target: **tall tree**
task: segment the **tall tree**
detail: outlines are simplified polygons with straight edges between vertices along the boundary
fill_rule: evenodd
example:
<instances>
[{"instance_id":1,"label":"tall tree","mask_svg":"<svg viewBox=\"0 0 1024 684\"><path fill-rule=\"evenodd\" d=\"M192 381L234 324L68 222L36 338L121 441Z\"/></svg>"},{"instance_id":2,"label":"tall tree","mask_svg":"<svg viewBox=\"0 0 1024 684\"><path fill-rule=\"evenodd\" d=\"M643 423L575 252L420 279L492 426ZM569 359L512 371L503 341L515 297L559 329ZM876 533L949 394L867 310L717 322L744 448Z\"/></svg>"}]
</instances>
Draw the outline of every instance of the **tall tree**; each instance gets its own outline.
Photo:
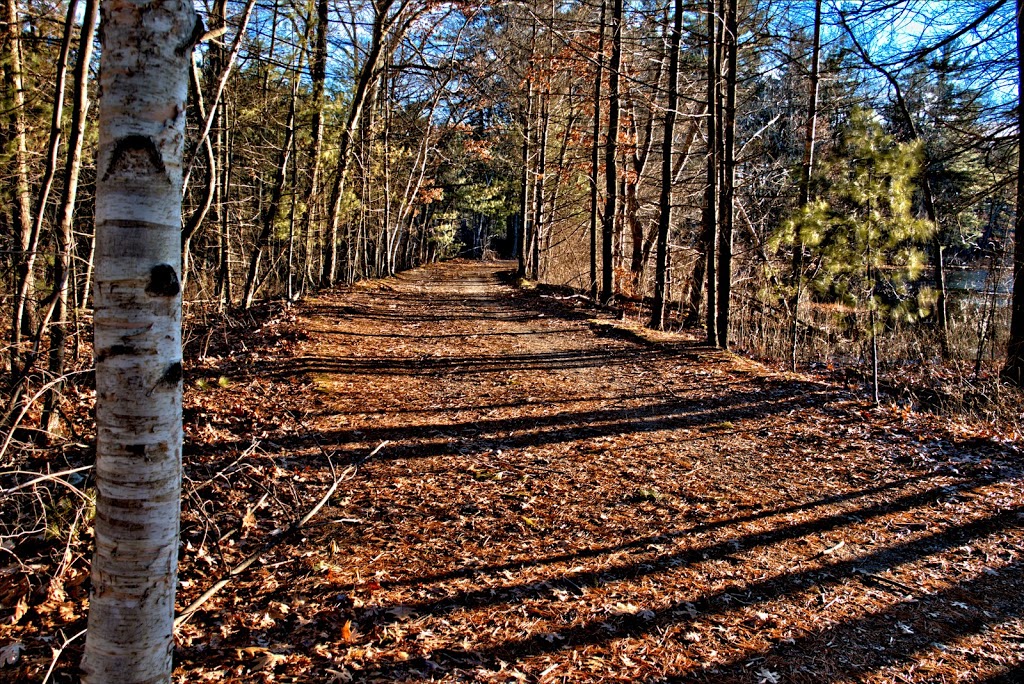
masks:
<instances>
[{"instance_id":1,"label":"tall tree","mask_svg":"<svg viewBox=\"0 0 1024 684\"><path fill-rule=\"evenodd\" d=\"M737 70L738 52L738 16L737 0L726 0L724 36L724 49L726 62L724 84L725 88L722 125L723 145L721 203L719 210L719 225L718 246L719 254L716 335L717 345L726 350L729 345L729 331L732 277L733 226L735 214L735 187L736 175L735 152Z\"/></svg>"},{"instance_id":2,"label":"tall tree","mask_svg":"<svg viewBox=\"0 0 1024 684\"><path fill-rule=\"evenodd\" d=\"M679 53L682 30L683 0L674 0L674 17L669 43L668 88L667 105L663 130L661 183L659 205L659 220L657 232L656 261L654 298L652 304L651 327L658 329L662 327L664 319L665 296L668 254L668 238L672 220L673 151L673 142L678 102L678 85Z\"/></svg>"},{"instance_id":3,"label":"tall tree","mask_svg":"<svg viewBox=\"0 0 1024 684\"><path fill-rule=\"evenodd\" d=\"M717 18L717 0L707 0L707 69L706 90L707 108L706 117L707 123L706 180L702 221L702 231L698 249L698 259L702 260L704 268L698 268L695 273L695 282L704 283L706 276L707 299L705 324L708 344L717 345L717 288L715 240L718 226L719 124L718 114L719 106L719 87L720 79L718 58L719 52L719 35L721 23ZM692 307L692 312L696 317L696 307ZM699 285L695 285L695 292L699 292Z\"/></svg>"},{"instance_id":4,"label":"tall tree","mask_svg":"<svg viewBox=\"0 0 1024 684\"><path fill-rule=\"evenodd\" d=\"M619 89L622 54L622 36L623 0L614 0L611 18L612 48L609 65L609 108L607 138L605 150L606 193L602 229L602 275L601 302L607 304L613 299L614 290L613 246L617 201L618 179L617 156L617 146L619 130L620 94Z\"/></svg>"},{"instance_id":5,"label":"tall tree","mask_svg":"<svg viewBox=\"0 0 1024 684\"><path fill-rule=\"evenodd\" d=\"M327 0L317 0L317 19L313 55L310 63L311 69L313 119L310 127L311 135L308 154L311 165L301 224L301 233L308 236L313 221L321 183L321 153L324 130L324 113L325 103L324 94L326 78L327 54L327 40L329 29L329 5ZM287 268L287 295L290 300L293 296L292 262L289 256ZM293 249L293 236L289 241L289 250Z\"/></svg>"},{"instance_id":6,"label":"tall tree","mask_svg":"<svg viewBox=\"0 0 1024 684\"><path fill-rule=\"evenodd\" d=\"M805 123L804 150L799 187L799 207L806 207L811 199L811 180L814 168L818 111L821 32L821 0L815 0L812 40L812 51L809 75L809 89L806 119ZM790 359L791 370L795 373L797 366L799 311L803 272L803 245L798 234L794 238L792 261L793 294L791 302Z\"/></svg>"},{"instance_id":7,"label":"tall tree","mask_svg":"<svg viewBox=\"0 0 1024 684\"><path fill-rule=\"evenodd\" d=\"M602 85L604 76L606 0L601 0L596 60L593 108L593 120L591 154L589 231L590 237L590 282L589 293L592 300L596 302L598 297L598 243L599 197L600 150Z\"/></svg>"},{"instance_id":8,"label":"tall tree","mask_svg":"<svg viewBox=\"0 0 1024 684\"><path fill-rule=\"evenodd\" d=\"M518 269L517 273L520 278L526 278L529 258L530 233L532 229L531 210L532 184L530 180L531 151L532 141L532 125L534 94L534 76L532 68L528 68L526 76L526 93L524 98L522 118L522 157L521 180L519 211L520 219L520 228L518 250ZM532 62L535 51L536 22L534 18L531 37L530 60Z\"/></svg>"},{"instance_id":9,"label":"tall tree","mask_svg":"<svg viewBox=\"0 0 1024 684\"><path fill-rule=\"evenodd\" d=\"M82 21L77 62L74 71L74 89L62 194L56 221L54 272L54 286L46 319L52 319L48 370L52 378L57 379L63 375L65 368L65 343L68 329L67 316L69 297L69 282L74 244L73 227L77 194L81 170L89 103L88 90L89 65L93 52L93 41L98 19L98 0L86 0ZM56 430L56 405L63 383L57 382L46 395L41 423L49 434Z\"/></svg>"},{"instance_id":10,"label":"tall tree","mask_svg":"<svg viewBox=\"0 0 1024 684\"><path fill-rule=\"evenodd\" d=\"M6 31L3 39L4 81L8 121L7 142L11 149L6 151L12 161L14 225L18 236L15 263L16 276L11 333L11 368L14 373L20 372L22 337L32 329L33 309L31 298L35 281L34 267L38 232L33 240L33 230L28 163L27 122L25 91L22 63L22 26L16 0L5 0Z\"/></svg>"},{"instance_id":11,"label":"tall tree","mask_svg":"<svg viewBox=\"0 0 1024 684\"><path fill-rule=\"evenodd\" d=\"M96 414L97 425L95 551L86 646L81 666L86 684L171 682L174 604L179 537L182 425L182 398L180 252L182 163L190 52L203 29L190 0L110 0L103 5L103 39L96 209L97 258L95 298Z\"/></svg>"},{"instance_id":12,"label":"tall tree","mask_svg":"<svg viewBox=\"0 0 1024 684\"><path fill-rule=\"evenodd\" d=\"M1010 328L1006 362L1001 374L1004 379L1019 386L1024 386L1024 93L1024 85L1018 88L1018 99L1016 104L1017 168L1016 191L1016 210L1014 222L1014 232L1015 244L1013 264L1013 285ZM1016 0L1016 54L1018 85L1024 83L1024 0Z\"/></svg>"}]
</instances>

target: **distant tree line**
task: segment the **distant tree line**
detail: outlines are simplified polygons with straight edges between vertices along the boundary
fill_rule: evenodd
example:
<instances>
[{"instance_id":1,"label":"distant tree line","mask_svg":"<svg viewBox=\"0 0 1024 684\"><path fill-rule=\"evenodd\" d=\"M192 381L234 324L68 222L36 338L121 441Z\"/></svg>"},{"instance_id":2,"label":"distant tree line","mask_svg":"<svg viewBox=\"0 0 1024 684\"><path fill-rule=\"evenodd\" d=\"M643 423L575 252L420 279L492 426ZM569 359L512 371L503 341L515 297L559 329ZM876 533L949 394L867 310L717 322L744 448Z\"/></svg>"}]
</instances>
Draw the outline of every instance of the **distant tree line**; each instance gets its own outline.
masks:
<instances>
[{"instance_id":1,"label":"distant tree line","mask_svg":"<svg viewBox=\"0 0 1024 684\"><path fill-rule=\"evenodd\" d=\"M416 0L209 1L202 9L205 33L193 59L185 152L182 240L185 311L245 309L264 297L295 299L315 289L381 276L444 257L498 255L517 259L520 277L575 288L604 303L634 302L652 327L701 327L710 343L797 365L940 358L971 366L977 375L1005 365L1006 377L1019 382L1024 364L1024 307L1010 320L1010 288L1019 191L1018 3L1007 0L836 3L822 0L677 0L481 3ZM5 330L6 423L34 424L43 434L59 430L63 380L87 362L82 345L91 306L94 246L96 40L97 0L6 1L0 55L2 65L0 308Z\"/></svg>"},{"instance_id":2,"label":"distant tree line","mask_svg":"<svg viewBox=\"0 0 1024 684\"><path fill-rule=\"evenodd\" d=\"M508 86L508 128L522 140L521 196L512 227L519 232L519 269L521 276L587 291L598 301L635 301L651 326L703 326L708 343L798 365L868 363L877 397L879 360L899 363L933 362L967 368L976 376L1002 368L1004 377L1019 383L1024 316L1009 326L1018 170L1018 3L1001 0L957 3L794 0L709 0L697 3L597 1L569 4L542 1L502 6L490 14L503 40L487 92Z\"/></svg>"}]
</instances>

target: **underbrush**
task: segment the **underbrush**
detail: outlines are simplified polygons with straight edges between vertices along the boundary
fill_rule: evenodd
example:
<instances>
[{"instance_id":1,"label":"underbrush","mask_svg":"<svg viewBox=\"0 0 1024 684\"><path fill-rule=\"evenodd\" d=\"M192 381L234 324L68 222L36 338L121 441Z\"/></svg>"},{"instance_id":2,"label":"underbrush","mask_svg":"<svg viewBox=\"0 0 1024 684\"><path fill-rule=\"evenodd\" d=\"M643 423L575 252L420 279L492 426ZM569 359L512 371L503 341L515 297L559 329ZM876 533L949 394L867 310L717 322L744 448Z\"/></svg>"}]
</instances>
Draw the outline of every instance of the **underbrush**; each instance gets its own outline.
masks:
<instances>
[{"instance_id":1,"label":"underbrush","mask_svg":"<svg viewBox=\"0 0 1024 684\"><path fill-rule=\"evenodd\" d=\"M0 432L0 622L3 626L0 681L24 681L30 662L34 680L38 679L39 663L56 657L84 631L91 559L96 492L93 476L95 457L95 382L90 334L80 341L66 377L59 405L59 431L47 432L41 425L41 397L48 381L41 373L27 377L20 401L9 409L5 427ZM183 333L186 397L202 394L211 380L226 411L236 411L233 405L246 399L224 401L230 390L223 369L245 367L254 349L277 345L298 334L280 323L289 316L282 302L269 302L245 311L227 312L186 304ZM190 491L204 476L192 477L197 464L185 457L186 506L201 512L208 507L211 491ZM186 407L186 428L197 412ZM232 515L235 508L222 504L223 514ZM38 635L45 635L50 647L44 647ZM216 406L205 410L208 415L219 410Z\"/></svg>"},{"instance_id":2,"label":"underbrush","mask_svg":"<svg viewBox=\"0 0 1024 684\"><path fill-rule=\"evenodd\" d=\"M890 323L878 334L880 400L963 420L981 422L1004 434L1024 434L1024 392L999 380L999 374L1005 361L1009 312L1006 305L997 306L990 300L971 301L962 297L950 299L945 349L932 320ZM867 331L866 313L821 306L811 308L798 336L797 369L871 395L871 341ZM736 339L735 350L784 371L791 368L792 330L787 317L747 304L737 308L735 322Z\"/></svg>"},{"instance_id":3,"label":"underbrush","mask_svg":"<svg viewBox=\"0 0 1024 684\"><path fill-rule=\"evenodd\" d=\"M949 299L947 338L945 350L931 320L891 323L878 335L881 401L985 425L1001 434L1024 435L1024 392L999 380L999 373L1005 361L1009 315L1008 301L994 297L954 295ZM797 370L871 397L871 351L866 312L835 306L804 304L801 309L801 323L798 333ZM730 349L783 372L791 369L792 339L791 316L782 304L770 303L741 289L734 292ZM650 315L650 298L617 296L611 310L621 318L646 326ZM666 302L666 329L682 334L690 340L706 339L704 328L686 328L679 300ZM561 299L590 300L582 292L569 286L531 283L519 286ZM703 323L705 314L702 310L697 319Z\"/></svg>"}]
</instances>

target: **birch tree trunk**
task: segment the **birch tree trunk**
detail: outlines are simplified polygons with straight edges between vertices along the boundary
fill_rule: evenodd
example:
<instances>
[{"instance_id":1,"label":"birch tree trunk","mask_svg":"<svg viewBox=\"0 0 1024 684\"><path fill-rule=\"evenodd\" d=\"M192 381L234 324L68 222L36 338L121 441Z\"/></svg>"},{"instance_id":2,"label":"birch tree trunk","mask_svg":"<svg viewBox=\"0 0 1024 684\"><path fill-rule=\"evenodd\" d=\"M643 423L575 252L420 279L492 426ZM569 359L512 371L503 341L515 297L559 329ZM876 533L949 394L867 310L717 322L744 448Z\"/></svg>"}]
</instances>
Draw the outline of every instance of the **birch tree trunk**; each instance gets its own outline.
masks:
<instances>
[{"instance_id":1,"label":"birch tree trunk","mask_svg":"<svg viewBox=\"0 0 1024 684\"><path fill-rule=\"evenodd\" d=\"M190 51L202 28L190 0L105 0L102 7L103 43L100 83L99 145L97 154L95 330L97 429L95 552L86 645L81 667L86 684L170 682L180 507L182 419L180 248L182 164Z\"/></svg>"}]
</instances>

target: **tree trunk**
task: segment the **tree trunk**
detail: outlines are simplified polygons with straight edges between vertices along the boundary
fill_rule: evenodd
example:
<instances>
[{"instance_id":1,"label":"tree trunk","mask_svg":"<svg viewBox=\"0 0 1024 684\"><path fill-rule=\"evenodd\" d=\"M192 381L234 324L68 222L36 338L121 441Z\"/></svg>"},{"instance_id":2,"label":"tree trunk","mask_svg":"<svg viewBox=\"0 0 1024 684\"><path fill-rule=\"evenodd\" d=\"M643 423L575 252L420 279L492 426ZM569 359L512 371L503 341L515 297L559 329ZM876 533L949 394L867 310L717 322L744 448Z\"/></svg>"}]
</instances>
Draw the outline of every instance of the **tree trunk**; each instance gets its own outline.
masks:
<instances>
[{"instance_id":1,"label":"tree trunk","mask_svg":"<svg viewBox=\"0 0 1024 684\"><path fill-rule=\"evenodd\" d=\"M41 234L50 193L58 165L59 150L63 131L63 115L68 65L78 4L78 0L71 0L68 5L61 47L56 67L54 94L54 102L51 115L50 132L46 156L46 161L37 198L32 241L37 245ZM36 252L35 246L31 251Z\"/></svg>"},{"instance_id":2,"label":"tree trunk","mask_svg":"<svg viewBox=\"0 0 1024 684\"><path fill-rule=\"evenodd\" d=\"M69 281L74 243L73 233L75 205L82 163L82 157L89 105L88 92L89 65L93 51L93 40L98 18L98 0L87 0L83 15L78 58L74 72L74 89L63 190L57 218L53 303L47 317L53 321L50 332L49 375L55 379L63 375L65 366L65 340L67 336L67 320ZM57 429L56 404L62 389L62 383L56 383L45 397L41 425L47 432L52 433Z\"/></svg>"},{"instance_id":3,"label":"tree trunk","mask_svg":"<svg viewBox=\"0 0 1024 684\"><path fill-rule=\"evenodd\" d=\"M104 5L96 210L97 244L95 328L97 430L95 552L86 645L81 667L86 684L171 682L174 603L179 538L182 424L180 247L182 164L190 53L200 24L190 1L156 0L142 4L114 0Z\"/></svg>"},{"instance_id":4,"label":"tree trunk","mask_svg":"<svg viewBox=\"0 0 1024 684\"><path fill-rule=\"evenodd\" d=\"M707 61L707 142L707 168L704 204L702 237L700 243L704 250L703 258L705 262L704 272L707 290L706 326L708 344L717 345L717 287L715 241L718 223L718 118L719 102L718 91L719 79L718 56L718 25L716 0L708 0L707 7L708 54Z\"/></svg>"},{"instance_id":5,"label":"tree trunk","mask_svg":"<svg viewBox=\"0 0 1024 684\"><path fill-rule=\"evenodd\" d=\"M295 75L292 90L284 141L280 149L278 162L276 167L274 184L270 200L261 213L262 227L250 258L243 296L243 308L248 309L252 307L259 282L259 268L263 253L269 244L279 212L287 176L288 163L295 131L295 123L298 75Z\"/></svg>"},{"instance_id":6,"label":"tree trunk","mask_svg":"<svg viewBox=\"0 0 1024 684\"><path fill-rule=\"evenodd\" d=\"M232 307L233 300L230 239L230 199L232 164L232 144L233 140L228 128L230 109L226 100L221 102L217 119L217 131L215 139L215 153L219 160L216 166L218 171L216 207L218 228L218 262L215 292L221 309Z\"/></svg>"},{"instance_id":7,"label":"tree trunk","mask_svg":"<svg viewBox=\"0 0 1024 684\"><path fill-rule=\"evenodd\" d=\"M589 232L590 236L590 278L589 291L591 300L596 302L598 297L597 257L599 202L599 189L598 178L600 170L600 153L601 105L604 64L604 45L607 1L601 0L598 43L596 58L596 64L593 109L593 137L591 153L590 202Z\"/></svg>"},{"instance_id":8,"label":"tree trunk","mask_svg":"<svg viewBox=\"0 0 1024 684\"><path fill-rule=\"evenodd\" d=\"M548 136L550 118L549 113L550 92L544 92L541 97L541 109L537 143L539 148L537 170L535 176L534 200L535 204L532 237L530 247L529 277L535 281L539 280L540 274L540 258L541 242L545 227L546 217L544 213Z\"/></svg>"},{"instance_id":9,"label":"tree trunk","mask_svg":"<svg viewBox=\"0 0 1024 684\"><path fill-rule=\"evenodd\" d=\"M878 343L877 336L878 332L876 328L877 322L877 318L874 301L870 302L870 312L869 321L870 329L872 393L873 402L876 407L880 405L879 382L879 362Z\"/></svg>"},{"instance_id":10,"label":"tree trunk","mask_svg":"<svg viewBox=\"0 0 1024 684\"><path fill-rule=\"evenodd\" d=\"M186 291L190 268L190 247L192 238L205 219L213 205L216 195L217 173L217 159L210 136L206 134L199 143L206 161L206 171L202 193L197 209L185 220L182 229L182 289ZM201 88L201 81L198 66L193 57L190 67L191 92L194 97L194 104L201 118L206 119L207 111ZM186 173L183 192L187 194L190 173Z\"/></svg>"},{"instance_id":11,"label":"tree trunk","mask_svg":"<svg viewBox=\"0 0 1024 684\"><path fill-rule=\"evenodd\" d=\"M614 295L613 241L617 206L618 175L617 166L617 142L619 131L619 86L622 46L622 34L623 0L614 0L611 19L612 37L612 52L609 65L609 109L608 132L605 149L606 189L605 207L602 225L602 274L601 303L606 304L610 303Z\"/></svg>"},{"instance_id":12,"label":"tree trunk","mask_svg":"<svg viewBox=\"0 0 1024 684\"><path fill-rule=\"evenodd\" d=\"M662 163L655 265L655 280L650 327L660 330L663 326L665 305L668 256L668 238L672 220L673 149L676 113L678 105L678 64L681 39L683 6L682 0L674 0L674 14L672 31L669 43L668 88L668 96L662 145Z\"/></svg>"},{"instance_id":13,"label":"tree trunk","mask_svg":"<svg viewBox=\"0 0 1024 684\"><path fill-rule=\"evenodd\" d=\"M15 177L13 182L15 228L18 235L18 251L14 256L16 278L11 333L11 364L12 374L21 364L21 344L23 334L33 328L33 310L31 299L34 283L35 249L33 243L33 227L28 169L27 128L21 54L21 24L16 0L7 0L5 6L5 17L7 25L5 60L5 88L10 97L7 103L9 115L9 143L14 149L8 152L14 167L9 175Z\"/></svg>"},{"instance_id":14,"label":"tree trunk","mask_svg":"<svg viewBox=\"0 0 1024 684\"><path fill-rule=\"evenodd\" d=\"M806 207L810 200L810 187L813 170L816 139L817 110L819 90L821 14L821 0L816 0L812 44L812 51L807 118L805 125L804 153L801 171L799 191L799 206ZM801 295L803 270L803 246L801 238L798 233L794 238L792 261L793 294L791 302L790 359L791 370L796 373L797 363L799 320L799 303Z\"/></svg>"},{"instance_id":15,"label":"tree trunk","mask_svg":"<svg viewBox=\"0 0 1024 684\"><path fill-rule=\"evenodd\" d=\"M321 168L321 157L324 128L324 110L325 106L324 93L326 77L327 41L329 26L329 5L327 0L317 0L317 21L313 55L310 63L311 69L313 117L310 128L311 138L308 151L310 170L310 177L301 219L299 223L302 235L310 235L314 216L314 209L319 201ZM292 297L291 272L291 262L289 259L289 301ZM291 253L293 237L289 237L289 253ZM297 178L292 181L297 182Z\"/></svg>"},{"instance_id":16,"label":"tree trunk","mask_svg":"<svg viewBox=\"0 0 1024 684\"><path fill-rule=\"evenodd\" d=\"M735 208L735 134L738 42L737 27L737 0L727 0L725 35L726 66L725 83L726 90L723 111L723 186L721 190L722 203L720 209L719 242L717 345L725 350L729 348L729 333L732 267L732 254Z\"/></svg>"},{"instance_id":17,"label":"tree trunk","mask_svg":"<svg viewBox=\"0 0 1024 684\"><path fill-rule=\"evenodd\" d=\"M527 274L529 236L531 228L530 214L531 186L529 173L530 165L530 152L532 133L533 85L532 76L527 76L527 88L525 108L523 119L522 163L519 211L521 219L521 227L518 246L518 263L517 274L519 278L526 278Z\"/></svg>"},{"instance_id":18,"label":"tree trunk","mask_svg":"<svg viewBox=\"0 0 1024 684\"><path fill-rule=\"evenodd\" d=\"M298 218L296 214L296 204L293 200L290 204L289 213L289 222L285 261L285 292L287 305L291 305L296 297L294 283L294 270L296 223ZM299 176L297 137L293 135L291 140L292 146L291 152L292 174L293 184ZM293 190L297 192L298 188L293 186Z\"/></svg>"},{"instance_id":19,"label":"tree trunk","mask_svg":"<svg viewBox=\"0 0 1024 684\"><path fill-rule=\"evenodd\" d=\"M1003 379L1018 386L1024 386L1024 93L1019 92L1017 107L1017 127L1018 165L1014 230L1015 239L1011 317L1006 363L1001 373ZM1018 82L1024 84L1024 0L1016 0L1016 26Z\"/></svg>"}]
</instances>

